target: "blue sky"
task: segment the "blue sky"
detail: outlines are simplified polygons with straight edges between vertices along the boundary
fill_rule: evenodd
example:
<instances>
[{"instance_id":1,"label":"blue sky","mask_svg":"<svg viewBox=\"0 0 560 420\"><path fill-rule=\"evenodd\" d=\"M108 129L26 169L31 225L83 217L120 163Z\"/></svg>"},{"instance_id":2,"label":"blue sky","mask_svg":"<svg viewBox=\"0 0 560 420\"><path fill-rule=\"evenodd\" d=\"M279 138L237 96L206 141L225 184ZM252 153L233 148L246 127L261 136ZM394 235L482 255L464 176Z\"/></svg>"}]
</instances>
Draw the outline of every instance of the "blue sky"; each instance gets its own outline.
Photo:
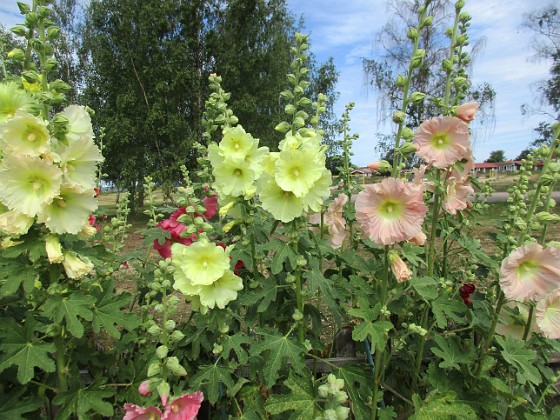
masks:
<instances>
[{"instance_id":1,"label":"blue sky","mask_svg":"<svg viewBox=\"0 0 560 420\"><path fill-rule=\"evenodd\" d=\"M478 55L471 77L473 83L489 82L497 92L494 126L487 127L472 123L475 160L480 161L487 159L491 151L501 149L505 151L507 158L515 158L535 137L533 130L541 120L551 120L548 116L523 117L519 108L524 104L538 105L535 89L536 82L547 79L551 62L532 60L531 39L532 34L520 28L523 13L545 6L550 0L488 0L466 0L465 10L473 17L469 35L472 42L484 37L486 41L485 49ZM362 166L380 157L374 151L376 143L375 133L391 133L391 124L378 125L376 93L367 90L362 69L362 58L374 58L373 41L375 34L386 21L388 15L387 0L287 0L288 6L296 16L303 15L313 51L320 62L326 61L331 55L340 74L337 89L341 95L334 108L340 117L346 104L353 101L356 105L351 115L351 130L360 135L353 148L354 154L353 163ZM0 0L0 23L10 27L22 21L15 0Z\"/></svg>"},{"instance_id":2,"label":"blue sky","mask_svg":"<svg viewBox=\"0 0 560 420\"><path fill-rule=\"evenodd\" d=\"M535 138L533 130L541 120L551 120L548 116L522 117L520 106L526 102L536 107L535 83L547 78L551 62L530 60L533 55L530 45L532 34L525 30L520 29L523 13L545 6L550 0L508 0L466 0L465 10L473 17L469 35L472 43L482 37L486 38L486 45L477 58L471 76L473 84L489 82L496 91L495 124L489 127L472 124L473 132L474 154L476 161L482 161L488 158L491 151L500 149L505 151L506 158L513 159ZM376 132L391 133L392 124L378 125L376 94L366 88L362 67L362 57L374 58L373 41L376 33L388 19L387 0L288 0L289 7L297 15L303 15L313 51L321 62L332 56L340 74L337 89L341 95L335 106L338 116L343 112L345 104L352 101L357 103L351 115L351 130L360 135L353 148L354 154L353 163L361 166L379 158L375 151Z\"/></svg>"}]
</instances>

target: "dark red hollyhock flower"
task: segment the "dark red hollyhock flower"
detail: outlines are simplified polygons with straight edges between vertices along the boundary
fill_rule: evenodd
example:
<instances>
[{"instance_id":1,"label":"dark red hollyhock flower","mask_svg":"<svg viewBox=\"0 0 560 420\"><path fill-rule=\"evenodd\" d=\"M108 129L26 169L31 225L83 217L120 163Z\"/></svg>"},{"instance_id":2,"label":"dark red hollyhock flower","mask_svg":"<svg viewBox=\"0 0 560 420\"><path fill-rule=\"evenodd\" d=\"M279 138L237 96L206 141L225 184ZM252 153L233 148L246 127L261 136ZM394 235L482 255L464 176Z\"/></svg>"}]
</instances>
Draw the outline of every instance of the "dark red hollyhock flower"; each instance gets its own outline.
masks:
<instances>
[{"instance_id":1,"label":"dark red hollyhock flower","mask_svg":"<svg viewBox=\"0 0 560 420\"><path fill-rule=\"evenodd\" d=\"M465 304L470 306L473 303L470 301L470 297L474 292L476 288L474 284L470 283L465 283L460 287L459 292L459 293Z\"/></svg>"}]
</instances>

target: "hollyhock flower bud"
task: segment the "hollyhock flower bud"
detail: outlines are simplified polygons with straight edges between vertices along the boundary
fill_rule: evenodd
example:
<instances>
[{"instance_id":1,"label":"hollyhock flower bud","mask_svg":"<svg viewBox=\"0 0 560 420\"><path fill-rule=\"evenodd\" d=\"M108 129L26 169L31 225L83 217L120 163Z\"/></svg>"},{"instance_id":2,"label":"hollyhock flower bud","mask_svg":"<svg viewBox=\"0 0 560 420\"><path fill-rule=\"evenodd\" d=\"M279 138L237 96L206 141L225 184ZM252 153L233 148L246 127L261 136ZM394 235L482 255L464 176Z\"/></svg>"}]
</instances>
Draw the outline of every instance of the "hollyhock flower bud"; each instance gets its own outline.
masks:
<instances>
[{"instance_id":1,"label":"hollyhock flower bud","mask_svg":"<svg viewBox=\"0 0 560 420\"><path fill-rule=\"evenodd\" d=\"M413 276L411 271L406 264L396 252L391 252L389 255L390 268L398 282L402 283L409 280Z\"/></svg>"},{"instance_id":2,"label":"hollyhock flower bud","mask_svg":"<svg viewBox=\"0 0 560 420\"><path fill-rule=\"evenodd\" d=\"M81 256L74 252L64 252L64 258L62 262L63 266L68 277L72 279L78 279L83 277L89 274L94 269L94 265L88 257Z\"/></svg>"},{"instance_id":3,"label":"hollyhock flower bud","mask_svg":"<svg viewBox=\"0 0 560 420\"><path fill-rule=\"evenodd\" d=\"M48 235L45 240L46 244L46 250L48 259L51 264L57 263L61 263L64 259L63 255L62 248L58 235Z\"/></svg>"},{"instance_id":4,"label":"hollyhock flower bud","mask_svg":"<svg viewBox=\"0 0 560 420\"><path fill-rule=\"evenodd\" d=\"M399 124L405 121L406 117L406 115L404 112L400 111L395 111L392 116L392 121L397 124Z\"/></svg>"},{"instance_id":5,"label":"hollyhock flower bud","mask_svg":"<svg viewBox=\"0 0 560 420\"><path fill-rule=\"evenodd\" d=\"M143 381L138 388L138 392L143 396L150 396L151 394L150 389L150 385L149 381Z\"/></svg>"},{"instance_id":6,"label":"hollyhock flower bud","mask_svg":"<svg viewBox=\"0 0 560 420\"><path fill-rule=\"evenodd\" d=\"M473 120L479 108L479 102L467 102L457 107L456 114L457 118L468 124Z\"/></svg>"}]
</instances>

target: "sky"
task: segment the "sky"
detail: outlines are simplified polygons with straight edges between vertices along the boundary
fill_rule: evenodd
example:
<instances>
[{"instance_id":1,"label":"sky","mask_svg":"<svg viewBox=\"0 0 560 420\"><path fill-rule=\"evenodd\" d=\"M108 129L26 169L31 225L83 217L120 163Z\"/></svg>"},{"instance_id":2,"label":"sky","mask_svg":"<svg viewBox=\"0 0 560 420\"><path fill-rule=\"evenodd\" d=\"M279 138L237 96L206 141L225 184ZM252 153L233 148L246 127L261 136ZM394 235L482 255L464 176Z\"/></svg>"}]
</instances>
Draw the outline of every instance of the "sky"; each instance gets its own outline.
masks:
<instances>
[{"instance_id":1,"label":"sky","mask_svg":"<svg viewBox=\"0 0 560 420\"><path fill-rule=\"evenodd\" d=\"M492 150L504 150L507 159L513 159L535 139L534 129L540 121L550 121L552 117L539 115L528 117L521 114L521 105L528 104L535 107L539 104L536 93L535 84L548 78L551 62L534 60L531 45L532 33L520 28L524 13L546 6L551 0L466 0L464 10L472 16L469 34L471 44L482 38L486 40L485 47L476 58L471 76L473 85L488 81L496 91L495 124L484 126L472 124L475 161L481 162L488 158ZM334 108L340 117L348 102L355 102L355 107L351 113L350 129L361 137L353 144L353 163L361 167L380 158L375 151L376 133L390 134L394 125L390 122L383 125L378 124L376 93L366 87L362 66L363 58L376 58L374 41L375 35L388 20L387 0L287 0L288 6L296 16L304 15L305 31L310 37L311 50L315 53L319 62L323 62L332 56L339 75L337 90L341 94Z\"/></svg>"},{"instance_id":2,"label":"sky","mask_svg":"<svg viewBox=\"0 0 560 420\"><path fill-rule=\"evenodd\" d=\"M486 81L496 90L495 123L490 125L471 124L475 161L480 162L488 158L492 150L504 150L507 159L514 159L535 137L534 129L540 121L550 121L552 117L540 115L523 116L520 109L523 104L538 106L535 84L547 79L551 63L544 60L534 61L531 46L532 33L520 28L524 13L549 5L550 0L484 0L466 0L464 10L472 16L472 25L469 32L471 44L480 39L485 39L485 48L478 54L471 76L473 86ZM375 151L377 133L390 134L393 128L391 123L379 124L376 93L367 88L362 67L363 58L376 58L373 40L375 35L388 19L387 0L287 0L288 7L297 16L303 15L305 22L305 31L310 37L311 50L320 62L324 62L332 56L340 76L336 90L341 94L335 105L336 115L341 116L346 104L354 101L355 107L351 113L350 131L360 136L353 146L353 163L362 167L380 157ZM0 24L10 27L22 21L15 0L0 0Z\"/></svg>"}]
</instances>

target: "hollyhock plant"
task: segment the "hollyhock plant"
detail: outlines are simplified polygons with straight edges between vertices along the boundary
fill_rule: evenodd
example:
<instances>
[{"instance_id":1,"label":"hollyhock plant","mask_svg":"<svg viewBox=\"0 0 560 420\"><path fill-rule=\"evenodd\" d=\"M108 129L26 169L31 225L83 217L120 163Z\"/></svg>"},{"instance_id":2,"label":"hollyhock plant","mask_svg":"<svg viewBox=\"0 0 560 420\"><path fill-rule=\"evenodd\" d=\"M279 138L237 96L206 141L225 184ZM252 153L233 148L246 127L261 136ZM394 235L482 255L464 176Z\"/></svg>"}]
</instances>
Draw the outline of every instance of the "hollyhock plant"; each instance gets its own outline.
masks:
<instances>
[{"instance_id":1,"label":"hollyhock plant","mask_svg":"<svg viewBox=\"0 0 560 420\"><path fill-rule=\"evenodd\" d=\"M92 139L85 137L81 137L70 143L67 147L60 146L56 148L56 152L60 155L60 166L64 173L64 182L74 186L83 190L90 190L95 188L97 183L96 170L97 166L103 159L99 149L95 144Z\"/></svg>"},{"instance_id":2,"label":"hollyhock plant","mask_svg":"<svg viewBox=\"0 0 560 420\"><path fill-rule=\"evenodd\" d=\"M542 299L546 294L560 286L560 249L553 246L544 249L540 244L534 243L528 245L522 246L514 250L502 261L500 274L500 285L505 295L508 299L520 301L537 300Z\"/></svg>"},{"instance_id":3,"label":"hollyhock plant","mask_svg":"<svg viewBox=\"0 0 560 420\"><path fill-rule=\"evenodd\" d=\"M387 178L380 183L366 186L358 195L356 201L356 218L366 236L376 243L382 245L390 245L398 242L410 240L421 232L422 224L428 209L424 203L422 190L412 184L405 183L398 178Z\"/></svg>"},{"instance_id":4,"label":"hollyhock plant","mask_svg":"<svg viewBox=\"0 0 560 420\"><path fill-rule=\"evenodd\" d=\"M226 270L222 276L211 284L207 285L198 285L197 289L197 293L201 305L212 309L216 306L221 309L224 309L227 304L237 298L237 292L243 289L243 282L241 278L237 276L230 270Z\"/></svg>"},{"instance_id":5,"label":"hollyhock plant","mask_svg":"<svg viewBox=\"0 0 560 420\"><path fill-rule=\"evenodd\" d=\"M316 159L317 154L311 148L306 150L292 150L282 151L279 158L276 162L275 180L280 188L286 191L291 191L298 197L305 196L324 172L324 164L320 160Z\"/></svg>"},{"instance_id":6,"label":"hollyhock plant","mask_svg":"<svg viewBox=\"0 0 560 420\"><path fill-rule=\"evenodd\" d=\"M201 391L197 391L191 394L186 394L172 401L167 405L163 414L162 419L169 420L193 420L197 418L197 414L204 399L204 395Z\"/></svg>"},{"instance_id":7,"label":"hollyhock plant","mask_svg":"<svg viewBox=\"0 0 560 420\"><path fill-rule=\"evenodd\" d=\"M47 161L41 159L37 157L19 156L9 156L4 159L0 168L0 183L2 187L0 190L0 201L10 209L17 211L31 217L36 216L42 209L46 205L50 204L55 197L59 195L62 177L62 171L56 166Z\"/></svg>"},{"instance_id":8,"label":"hollyhock plant","mask_svg":"<svg viewBox=\"0 0 560 420\"><path fill-rule=\"evenodd\" d=\"M465 123L468 124L474 119L477 112L479 108L479 102L467 102L457 107L456 112L456 116Z\"/></svg>"},{"instance_id":9,"label":"hollyhock plant","mask_svg":"<svg viewBox=\"0 0 560 420\"><path fill-rule=\"evenodd\" d=\"M413 143L417 148L417 155L421 157L426 163L441 169L446 168L469 156L470 148L470 141L468 128L460 119L453 117L436 117L422 123L416 131L414 138Z\"/></svg>"},{"instance_id":10,"label":"hollyhock plant","mask_svg":"<svg viewBox=\"0 0 560 420\"><path fill-rule=\"evenodd\" d=\"M271 213L275 219L282 221L283 223L287 223L302 215L304 210L303 205L303 198L296 196L293 192L284 190L275 182L274 178L268 178L268 182L260 183L259 196L263 208Z\"/></svg>"},{"instance_id":11,"label":"hollyhock plant","mask_svg":"<svg viewBox=\"0 0 560 420\"><path fill-rule=\"evenodd\" d=\"M560 286L548 294L537 303L536 310L536 322L541 331L547 338L554 339L560 339Z\"/></svg>"}]
</instances>

